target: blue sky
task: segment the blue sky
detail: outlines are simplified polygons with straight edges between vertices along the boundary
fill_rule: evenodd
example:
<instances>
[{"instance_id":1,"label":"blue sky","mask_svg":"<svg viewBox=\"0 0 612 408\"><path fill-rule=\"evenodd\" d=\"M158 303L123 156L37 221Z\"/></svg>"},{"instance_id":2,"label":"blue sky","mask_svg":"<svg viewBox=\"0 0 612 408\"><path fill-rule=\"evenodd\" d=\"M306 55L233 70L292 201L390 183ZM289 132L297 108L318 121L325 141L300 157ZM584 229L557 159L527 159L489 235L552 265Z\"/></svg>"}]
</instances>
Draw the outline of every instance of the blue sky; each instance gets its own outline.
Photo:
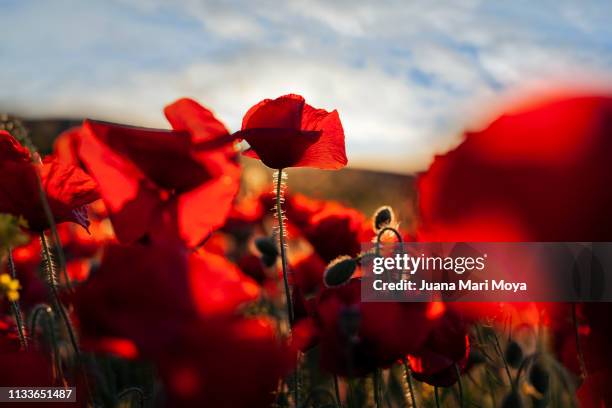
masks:
<instances>
[{"instance_id":1,"label":"blue sky","mask_svg":"<svg viewBox=\"0 0 612 408\"><path fill-rule=\"evenodd\" d=\"M396 171L424 170L434 154L456 145L461 129L476 126L521 94L559 86L580 89L610 89L612 82L612 25L607 21L612 14L612 3L605 1L424 1L296 0L281 2L237 0L229 1L163 0L26 0L14 1L0 0L0 109L28 116L89 117L149 126L166 126L161 108L180 96L191 96L212 109L232 129L238 129L243 112L259 100L291 92L303 94L315 107L338 108L346 130L349 161L360 166L379 167Z\"/></svg>"}]
</instances>

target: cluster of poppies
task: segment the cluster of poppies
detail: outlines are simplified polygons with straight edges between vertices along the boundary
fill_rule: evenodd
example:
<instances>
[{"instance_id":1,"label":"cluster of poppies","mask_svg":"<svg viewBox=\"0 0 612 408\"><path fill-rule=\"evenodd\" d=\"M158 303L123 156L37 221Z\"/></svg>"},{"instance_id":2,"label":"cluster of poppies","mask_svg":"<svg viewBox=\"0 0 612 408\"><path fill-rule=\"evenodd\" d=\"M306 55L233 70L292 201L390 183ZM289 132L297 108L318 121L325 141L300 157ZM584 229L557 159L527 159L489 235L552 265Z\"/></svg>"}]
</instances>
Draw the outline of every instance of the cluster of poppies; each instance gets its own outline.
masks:
<instances>
[{"instance_id":1,"label":"cluster of poppies","mask_svg":"<svg viewBox=\"0 0 612 408\"><path fill-rule=\"evenodd\" d=\"M586 407L599 407L611 400L612 352L606 341L611 332L609 304L510 304L370 303L361 301L359 261L363 243L384 240L458 241L611 241L612 232L612 98L594 96L557 98L515 108L477 132L467 132L458 148L435 159L429 170L418 178L419 230L402 231L389 207L382 207L372 218L337 202L316 200L284 190L284 170L292 166L336 170L347 165L342 124L337 112L313 108L296 94L257 103L245 114L240 132L232 133L207 109L191 99L180 99L163 110L172 130L149 129L90 120L58 136L52 154L42 158L14 134L0 130L0 213L13 215L27 242L5 242L0 288L0 386L75 385L82 406L111 406L127 400L156 405L230 407L334 406L460 404L520 406L528 402L536 406L581 402ZM247 192L241 185L240 146L248 144L242 153L276 171L272 192ZM470 386L485 389L477 400Z\"/></svg>"}]
</instances>

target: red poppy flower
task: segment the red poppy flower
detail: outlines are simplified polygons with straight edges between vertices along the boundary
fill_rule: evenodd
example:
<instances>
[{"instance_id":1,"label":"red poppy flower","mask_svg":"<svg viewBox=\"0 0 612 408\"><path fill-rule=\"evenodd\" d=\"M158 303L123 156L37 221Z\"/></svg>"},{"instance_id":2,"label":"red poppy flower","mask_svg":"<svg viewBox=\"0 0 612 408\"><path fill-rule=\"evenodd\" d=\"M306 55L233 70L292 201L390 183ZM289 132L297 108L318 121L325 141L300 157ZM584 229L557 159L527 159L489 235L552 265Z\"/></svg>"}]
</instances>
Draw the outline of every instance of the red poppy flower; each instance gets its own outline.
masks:
<instances>
[{"instance_id":1,"label":"red poppy flower","mask_svg":"<svg viewBox=\"0 0 612 408\"><path fill-rule=\"evenodd\" d=\"M61 133L55 140L53 144L53 153L60 161L74 165L74 166L83 167L78 156L78 148L80 139L81 127L77 126L78 127L73 127Z\"/></svg>"},{"instance_id":2,"label":"red poppy flower","mask_svg":"<svg viewBox=\"0 0 612 408\"><path fill-rule=\"evenodd\" d=\"M456 315L448 311L438 319L429 333L429 336L418 351L409 355L409 361L415 379L436 386L449 387L457 381L457 370L461 371L465 369L470 351L470 343L464 322Z\"/></svg>"},{"instance_id":3,"label":"red poppy flower","mask_svg":"<svg viewBox=\"0 0 612 408\"><path fill-rule=\"evenodd\" d=\"M233 318L205 320L182 328L175 343L160 355L158 362L159 371L168 391L168 405L174 407L208 406L213 407L265 407L272 406L279 380L290 371L294 358L287 347L279 342L276 335L273 322L264 318Z\"/></svg>"},{"instance_id":4,"label":"red poppy flower","mask_svg":"<svg viewBox=\"0 0 612 408\"><path fill-rule=\"evenodd\" d=\"M318 255L327 263L340 256L344 255L355 256L360 252L362 243L371 241L373 233L369 223L364 215L358 211L344 206L336 202L313 200L297 194L286 197L286 209L288 222L297 228L313 247Z\"/></svg>"},{"instance_id":5,"label":"red poppy flower","mask_svg":"<svg viewBox=\"0 0 612 408\"><path fill-rule=\"evenodd\" d=\"M86 120L83 125L79 145L79 156L90 174L97 180L117 237L121 242L132 243L148 234L168 237L178 237L190 246L196 246L213 230L224 223L238 189L239 167L236 161L231 137L220 122L215 119L209 111L192 101L183 99L167 107L165 111L176 131L138 128Z\"/></svg>"},{"instance_id":6,"label":"red poppy flower","mask_svg":"<svg viewBox=\"0 0 612 408\"><path fill-rule=\"evenodd\" d=\"M321 366L330 372L345 376L361 376L370 373L376 368L388 366L410 353L420 349L428 335L432 321L426 314L427 304L422 303L360 302L360 279L353 279L347 284L340 287L328 289L322 292L317 302L315 319L320 345Z\"/></svg>"},{"instance_id":7,"label":"red poppy flower","mask_svg":"<svg viewBox=\"0 0 612 408\"><path fill-rule=\"evenodd\" d=\"M186 251L179 246L163 245L146 246L142 245L110 245L106 249L100 265L93 276L77 288L73 301L82 332L87 341L95 350L97 341L105 342L109 339L125 339L134 342L143 353L154 353L162 350L182 326L195 319L236 314L239 306L256 298L260 294L256 283L241 273L237 268L220 256L211 254L204 256Z\"/></svg>"},{"instance_id":8,"label":"red poppy flower","mask_svg":"<svg viewBox=\"0 0 612 408\"><path fill-rule=\"evenodd\" d=\"M250 157L257 158L270 168L279 169L290 167L313 167L323 169L340 169L347 164L344 141L344 132L337 111L328 112L322 109L317 109L307 104L302 96L291 94L273 100L266 99L251 107L244 117L241 131L237 132L238 136L246 140L251 147L245 154Z\"/></svg>"},{"instance_id":9,"label":"red poppy flower","mask_svg":"<svg viewBox=\"0 0 612 408\"><path fill-rule=\"evenodd\" d=\"M23 216L28 223L29 229L39 232L48 228L49 226L39 192L38 175L56 223L69 222L75 222L86 228L89 223L86 212L86 205L98 199L97 185L90 177L77 167L60 162L54 156L48 156L41 164L32 164L30 152L25 148L7 132L0 130L0 184L2 188L0 192L0 211L18 216Z\"/></svg>"}]
</instances>

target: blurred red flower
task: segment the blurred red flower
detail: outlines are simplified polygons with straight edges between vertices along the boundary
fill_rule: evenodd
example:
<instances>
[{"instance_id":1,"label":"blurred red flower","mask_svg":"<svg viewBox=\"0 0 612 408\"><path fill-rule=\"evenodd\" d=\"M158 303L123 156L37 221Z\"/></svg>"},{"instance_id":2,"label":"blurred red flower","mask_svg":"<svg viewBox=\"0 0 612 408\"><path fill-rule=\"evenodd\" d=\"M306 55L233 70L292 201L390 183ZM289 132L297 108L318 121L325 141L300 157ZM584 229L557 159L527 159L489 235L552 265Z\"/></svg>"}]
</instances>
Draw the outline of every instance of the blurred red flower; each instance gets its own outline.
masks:
<instances>
[{"instance_id":1,"label":"blurred red flower","mask_svg":"<svg viewBox=\"0 0 612 408\"><path fill-rule=\"evenodd\" d=\"M432 385L446 387L450 386L457 381L457 370L463 371L466 366L470 349L470 344L465 324L458 316L448 310L437 319L426 340L418 351L411 353L408 357L414 378Z\"/></svg>"},{"instance_id":2,"label":"blurred red flower","mask_svg":"<svg viewBox=\"0 0 612 408\"><path fill-rule=\"evenodd\" d=\"M28 229L39 232L49 228L49 225L40 196L38 177L45 193L52 213L56 223L69 222L75 222L86 228L89 224L85 206L99 198L96 183L85 173L77 167L61 162L52 156L46 157L41 163L33 164L30 152L8 133L0 130L0 183L3 187L0 191L0 212L8 213L18 216L23 216L28 223Z\"/></svg>"},{"instance_id":3,"label":"blurred red flower","mask_svg":"<svg viewBox=\"0 0 612 408\"><path fill-rule=\"evenodd\" d=\"M418 179L419 202L421 221L419 235L422 240L441 241L604 241L611 239L612 219L609 215L612 204L612 162L609 157L612 152L612 98L592 96L563 99L516 110L497 119L482 131L467 133L462 144L452 151L436 158L428 171Z\"/></svg>"},{"instance_id":4,"label":"blurred red flower","mask_svg":"<svg viewBox=\"0 0 612 408\"><path fill-rule=\"evenodd\" d=\"M188 246L195 246L201 243L211 231L224 223L239 185L239 171L232 139L223 125L213 117L212 113L192 100L182 99L165 108L165 112L175 131L139 128L86 120L80 133L79 156L90 174L97 180L117 237L121 242L130 243L149 235L181 238Z\"/></svg>"},{"instance_id":5,"label":"blurred red flower","mask_svg":"<svg viewBox=\"0 0 612 408\"><path fill-rule=\"evenodd\" d=\"M321 366L330 372L345 376L362 376L372 372L376 368L387 367L398 360L403 359L407 354L420 350L429 333L433 321L427 317L426 311L428 306L424 303L361 302L360 292L361 284L359 279L353 279L343 286L324 290L319 296L316 307L315 320L320 347Z\"/></svg>"},{"instance_id":6,"label":"blurred red flower","mask_svg":"<svg viewBox=\"0 0 612 408\"><path fill-rule=\"evenodd\" d=\"M322 109L317 109L307 104L302 96L290 94L273 100L266 99L251 107L244 117L241 130L235 134L249 143L250 148L245 154L250 157L257 158L270 168L279 169L290 167L313 167L323 169L338 169L344 167L347 163L344 141L344 132L337 111L328 112Z\"/></svg>"},{"instance_id":7,"label":"blurred red flower","mask_svg":"<svg viewBox=\"0 0 612 408\"><path fill-rule=\"evenodd\" d=\"M209 406L214 407L265 407L272 406L275 398L274 394L282 377L287 374L294 364L295 359L288 347L279 341L275 332L273 322L265 318L204 319L196 324L184 326L178 334L177 343L167 348L159 357L158 364L160 373L168 391L168 406L177 407Z\"/></svg>"},{"instance_id":8,"label":"blurred red flower","mask_svg":"<svg viewBox=\"0 0 612 408\"><path fill-rule=\"evenodd\" d=\"M371 241L374 235L367 219L363 214L354 209L346 207L334 201L321 201L309 199L299 194L286 197L286 210L288 221L297 228L313 247L318 255L327 263L342 255L356 256L361 250L362 243Z\"/></svg>"},{"instance_id":9,"label":"blurred red flower","mask_svg":"<svg viewBox=\"0 0 612 408\"><path fill-rule=\"evenodd\" d=\"M323 286L323 274L327 265L315 252L302 256L294 260L291 265L291 269L293 281L294 284L297 285L304 294L309 295L317 293Z\"/></svg>"},{"instance_id":10,"label":"blurred red flower","mask_svg":"<svg viewBox=\"0 0 612 408\"><path fill-rule=\"evenodd\" d=\"M163 245L119 245L113 244L106 247L100 266L85 283L78 287L73 298L77 318L86 343L93 349L105 348L98 344L108 345L120 339L132 341L144 354L161 352L183 326L197 319L231 315L237 314L239 306L259 297L259 286L221 256L210 254L202 255L187 251L179 246Z\"/></svg>"}]
</instances>

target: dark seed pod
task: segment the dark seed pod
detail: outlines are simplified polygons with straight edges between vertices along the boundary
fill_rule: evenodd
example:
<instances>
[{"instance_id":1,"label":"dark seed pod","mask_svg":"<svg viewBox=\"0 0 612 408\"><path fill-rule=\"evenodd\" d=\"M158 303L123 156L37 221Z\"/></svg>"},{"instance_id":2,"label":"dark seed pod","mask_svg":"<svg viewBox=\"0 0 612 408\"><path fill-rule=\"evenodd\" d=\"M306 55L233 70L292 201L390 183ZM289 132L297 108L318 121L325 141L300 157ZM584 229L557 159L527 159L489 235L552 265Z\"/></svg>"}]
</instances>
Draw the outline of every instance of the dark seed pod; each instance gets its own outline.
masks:
<instances>
[{"instance_id":1,"label":"dark seed pod","mask_svg":"<svg viewBox=\"0 0 612 408\"><path fill-rule=\"evenodd\" d=\"M357 267L357 263L355 259L348 256L341 256L330 263L324 272L323 279L324 284L328 287L334 287L342 285L349 281Z\"/></svg>"},{"instance_id":2,"label":"dark seed pod","mask_svg":"<svg viewBox=\"0 0 612 408\"><path fill-rule=\"evenodd\" d=\"M261 259L261 261L265 267L270 267L274 266L278 257L266 254L262 254Z\"/></svg>"},{"instance_id":3,"label":"dark seed pod","mask_svg":"<svg viewBox=\"0 0 612 408\"><path fill-rule=\"evenodd\" d=\"M511 367L515 368L519 367L523 360L523 354L521 346L515 341L511 341L507 346L505 353L505 358L507 362Z\"/></svg>"},{"instance_id":4,"label":"dark seed pod","mask_svg":"<svg viewBox=\"0 0 612 408\"><path fill-rule=\"evenodd\" d=\"M277 246L273 239L269 237L259 237L255 239L255 245L259 252L263 255L267 255L276 258L279 254Z\"/></svg>"},{"instance_id":5,"label":"dark seed pod","mask_svg":"<svg viewBox=\"0 0 612 408\"><path fill-rule=\"evenodd\" d=\"M529 374L529 381L531 384L539 393L544 394L548 391L549 385L549 374L547 370L539 363L535 363L532 367Z\"/></svg>"},{"instance_id":6,"label":"dark seed pod","mask_svg":"<svg viewBox=\"0 0 612 408\"><path fill-rule=\"evenodd\" d=\"M391 224L394 222L394 214L392 208L389 206L381 206L375 213L373 220L373 225L374 231L378 231Z\"/></svg>"},{"instance_id":7,"label":"dark seed pod","mask_svg":"<svg viewBox=\"0 0 612 408\"><path fill-rule=\"evenodd\" d=\"M503 408L523 408L523 403L521 398L518 392L512 391L514 392L511 392L505 396L501 406Z\"/></svg>"}]
</instances>

